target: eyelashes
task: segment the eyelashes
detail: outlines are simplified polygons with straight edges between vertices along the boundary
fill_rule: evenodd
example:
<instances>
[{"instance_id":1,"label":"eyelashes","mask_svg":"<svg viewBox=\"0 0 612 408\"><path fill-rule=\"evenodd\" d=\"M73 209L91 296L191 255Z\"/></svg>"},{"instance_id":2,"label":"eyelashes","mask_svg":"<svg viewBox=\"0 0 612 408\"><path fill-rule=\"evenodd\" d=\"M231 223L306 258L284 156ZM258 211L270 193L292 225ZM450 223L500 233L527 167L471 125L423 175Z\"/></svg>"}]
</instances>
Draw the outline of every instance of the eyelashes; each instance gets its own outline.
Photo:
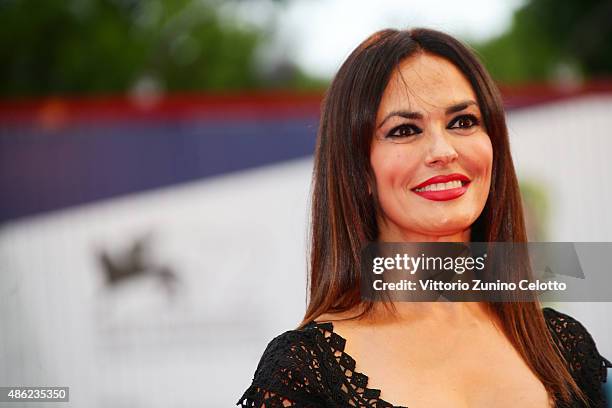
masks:
<instances>
[{"instance_id":1,"label":"eyelashes","mask_svg":"<svg viewBox=\"0 0 612 408\"><path fill-rule=\"evenodd\" d=\"M472 114L462 114L452 119L447 126L447 129L468 130L480 126L480 122L479 118ZM422 133L422 129L414 124L402 124L391 129L385 137L392 139L403 138L416 135Z\"/></svg>"},{"instance_id":2,"label":"eyelashes","mask_svg":"<svg viewBox=\"0 0 612 408\"><path fill-rule=\"evenodd\" d=\"M452 124L457 124L461 122L464 124L458 127L454 126L450 126L447 128L456 128L467 129L480 125L480 121L479 120L475 115L471 114L463 114L465 115L460 115L451 121Z\"/></svg>"}]
</instances>

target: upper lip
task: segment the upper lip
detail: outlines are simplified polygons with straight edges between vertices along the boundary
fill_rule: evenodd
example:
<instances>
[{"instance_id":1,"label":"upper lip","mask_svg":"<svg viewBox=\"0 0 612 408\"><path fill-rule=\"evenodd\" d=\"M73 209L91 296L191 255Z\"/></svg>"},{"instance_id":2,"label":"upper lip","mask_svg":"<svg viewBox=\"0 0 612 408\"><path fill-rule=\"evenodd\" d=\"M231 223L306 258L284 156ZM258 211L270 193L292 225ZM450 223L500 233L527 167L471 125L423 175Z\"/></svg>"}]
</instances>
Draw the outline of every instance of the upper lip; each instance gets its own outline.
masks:
<instances>
[{"instance_id":1,"label":"upper lip","mask_svg":"<svg viewBox=\"0 0 612 408\"><path fill-rule=\"evenodd\" d=\"M435 176L428 179L423 182L412 189L419 189L431 184L442 183L446 183L452 181L459 180L463 182L470 182L470 179L466 176L462 174L458 173L454 173L452 174Z\"/></svg>"}]
</instances>

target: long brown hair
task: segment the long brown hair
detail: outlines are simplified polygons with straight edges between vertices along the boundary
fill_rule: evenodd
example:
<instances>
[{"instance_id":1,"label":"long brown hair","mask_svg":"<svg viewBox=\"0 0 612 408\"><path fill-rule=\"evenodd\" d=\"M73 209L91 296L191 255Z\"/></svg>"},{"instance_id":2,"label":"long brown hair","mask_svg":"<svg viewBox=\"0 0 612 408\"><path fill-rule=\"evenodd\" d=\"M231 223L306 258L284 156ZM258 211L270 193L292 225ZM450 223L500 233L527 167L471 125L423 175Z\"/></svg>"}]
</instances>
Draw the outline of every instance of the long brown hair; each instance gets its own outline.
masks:
<instances>
[{"instance_id":1,"label":"long brown hair","mask_svg":"<svg viewBox=\"0 0 612 408\"><path fill-rule=\"evenodd\" d=\"M338 71L323 100L315 156L312 188L308 306L300 327L323 314L345 312L359 305L366 305L361 315L372 311L373 303L362 301L360 294L361 251L368 242L376 241L379 233L376 217L380 210L376 192L376 181L369 161L371 140L374 131L377 110L390 77L400 62L418 52L425 52L443 57L459 68L474 89L493 148L493 161L490 192L482 213L472 226L471 240L477 242L527 242L519 188L510 152L504 109L498 89L474 53L466 46L449 35L423 28L407 30L382 30L369 37L354 50ZM573 394L584 401L584 396L573 379L549 332L539 302L487 302L488 310L500 323L508 338L553 398L569 402ZM368 192L368 185L372 187L373 195Z\"/></svg>"}]
</instances>

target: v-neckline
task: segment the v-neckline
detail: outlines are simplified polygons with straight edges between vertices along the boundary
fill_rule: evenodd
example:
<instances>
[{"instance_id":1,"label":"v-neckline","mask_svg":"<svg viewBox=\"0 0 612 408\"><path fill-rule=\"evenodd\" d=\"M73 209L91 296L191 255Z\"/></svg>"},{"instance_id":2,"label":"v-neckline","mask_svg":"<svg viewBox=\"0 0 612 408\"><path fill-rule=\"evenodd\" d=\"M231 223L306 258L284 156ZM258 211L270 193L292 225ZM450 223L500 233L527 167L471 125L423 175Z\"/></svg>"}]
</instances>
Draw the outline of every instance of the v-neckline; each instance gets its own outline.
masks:
<instances>
[{"instance_id":1,"label":"v-neckline","mask_svg":"<svg viewBox=\"0 0 612 408\"><path fill-rule=\"evenodd\" d=\"M382 390L374 388L368 388L369 379L368 375L355 370L357 361L345 351L347 340L343 337L334 331L334 327L332 321L318 322L312 320L303 327L306 328L311 327L317 329L322 329L323 339L330 348L332 352L332 356L343 372L348 369L352 372L352 376L348 377L344 376L352 386L354 391L359 394L365 400L369 398L377 401L372 407L379 408L409 408L405 406L395 405L379 397ZM362 386L358 386L352 383L353 378L361 378ZM557 401L555 402L552 408L560 407ZM336 350L341 353L340 357L335 356ZM330 332L330 337L326 336L324 332ZM360 388L364 389L362 393L356 390ZM342 365L343 362L349 366L347 368Z\"/></svg>"},{"instance_id":2,"label":"v-neckline","mask_svg":"<svg viewBox=\"0 0 612 408\"><path fill-rule=\"evenodd\" d=\"M368 375L355 370L357 364L356 360L345 351L347 340L343 337L334 331L334 327L332 321L318 322L311 320L305 327L313 327L319 329L323 329L323 336L326 343L332 350L332 356L344 373L347 368L352 373L351 377L345 377L351 385L354 391L358 394L365 400L370 399L376 402L373 407L380 408L409 408L407 407L393 404L381 398L380 399L381 390L376 388L368 388L369 379ZM339 357L335 355L336 350L341 353ZM330 332L329 336L325 336L325 331ZM363 388L363 392L356 391Z\"/></svg>"}]
</instances>

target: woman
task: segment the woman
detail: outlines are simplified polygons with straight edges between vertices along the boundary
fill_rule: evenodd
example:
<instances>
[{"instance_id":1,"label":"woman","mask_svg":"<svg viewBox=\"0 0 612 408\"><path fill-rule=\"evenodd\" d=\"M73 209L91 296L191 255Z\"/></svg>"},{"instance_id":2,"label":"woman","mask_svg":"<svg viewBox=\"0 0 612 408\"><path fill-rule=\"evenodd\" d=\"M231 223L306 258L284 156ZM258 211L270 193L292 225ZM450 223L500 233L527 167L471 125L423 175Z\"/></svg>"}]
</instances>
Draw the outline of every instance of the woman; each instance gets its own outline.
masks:
<instances>
[{"instance_id":1,"label":"woman","mask_svg":"<svg viewBox=\"0 0 612 408\"><path fill-rule=\"evenodd\" d=\"M334 79L324 100L316 150L313 186L311 254L308 309L300 326L273 339L263 354L252 383L238 403L244 407L542 407L605 406L601 386L610 363L600 356L589 333L575 319L549 308L542 310L537 302L370 302L360 299L361 250L369 242L527 242L517 181L511 158L503 108L497 88L474 54L456 39L434 30L416 29L406 31L386 30L373 34L353 51Z\"/></svg>"}]
</instances>

